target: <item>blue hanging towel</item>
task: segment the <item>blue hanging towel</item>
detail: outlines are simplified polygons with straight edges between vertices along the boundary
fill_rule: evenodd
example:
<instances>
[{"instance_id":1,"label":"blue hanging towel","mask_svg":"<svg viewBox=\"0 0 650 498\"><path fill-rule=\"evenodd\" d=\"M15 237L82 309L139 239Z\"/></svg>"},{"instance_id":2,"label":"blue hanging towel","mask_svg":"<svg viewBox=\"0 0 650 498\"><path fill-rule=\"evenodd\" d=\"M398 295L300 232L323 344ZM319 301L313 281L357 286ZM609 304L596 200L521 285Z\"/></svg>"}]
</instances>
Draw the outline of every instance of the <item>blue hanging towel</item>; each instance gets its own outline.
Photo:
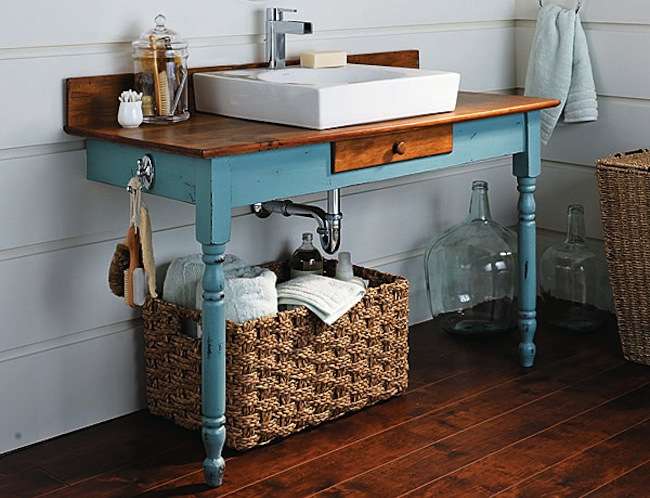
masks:
<instances>
[{"instance_id":1,"label":"blue hanging towel","mask_svg":"<svg viewBox=\"0 0 650 498\"><path fill-rule=\"evenodd\" d=\"M556 5L546 5L540 9L537 21L537 26L531 50L525 86L525 95L555 98L561 101L560 106L542 111L541 134L543 144L548 143L560 118L564 112L564 122L569 123L591 122L598 119L598 107L593 72L586 38L579 14L574 10L566 9Z\"/></svg>"}]
</instances>

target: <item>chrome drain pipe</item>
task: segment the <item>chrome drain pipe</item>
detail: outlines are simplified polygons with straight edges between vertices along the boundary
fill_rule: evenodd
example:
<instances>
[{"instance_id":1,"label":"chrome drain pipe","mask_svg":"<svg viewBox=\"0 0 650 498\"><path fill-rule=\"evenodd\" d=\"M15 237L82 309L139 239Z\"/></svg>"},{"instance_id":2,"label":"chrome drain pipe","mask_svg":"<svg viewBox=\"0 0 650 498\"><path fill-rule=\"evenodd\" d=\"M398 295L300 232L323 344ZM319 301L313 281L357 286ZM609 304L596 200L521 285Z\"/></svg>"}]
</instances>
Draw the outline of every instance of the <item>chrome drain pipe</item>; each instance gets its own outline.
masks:
<instances>
[{"instance_id":1,"label":"chrome drain pipe","mask_svg":"<svg viewBox=\"0 0 650 498\"><path fill-rule=\"evenodd\" d=\"M341 226L342 214L340 210L340 189L335 189L327 192L327 212L320 207L303 204L297 204L290 200L277 200L253 204L252 208L254 213L261 218L266 218L275 213L281 214L286 217L294 216L309 217L315 219L318 224L317 233L319 234L323 250L328 254L333 254L337 252L340 246L341 238Z\"/></svg>"}]
</instances>

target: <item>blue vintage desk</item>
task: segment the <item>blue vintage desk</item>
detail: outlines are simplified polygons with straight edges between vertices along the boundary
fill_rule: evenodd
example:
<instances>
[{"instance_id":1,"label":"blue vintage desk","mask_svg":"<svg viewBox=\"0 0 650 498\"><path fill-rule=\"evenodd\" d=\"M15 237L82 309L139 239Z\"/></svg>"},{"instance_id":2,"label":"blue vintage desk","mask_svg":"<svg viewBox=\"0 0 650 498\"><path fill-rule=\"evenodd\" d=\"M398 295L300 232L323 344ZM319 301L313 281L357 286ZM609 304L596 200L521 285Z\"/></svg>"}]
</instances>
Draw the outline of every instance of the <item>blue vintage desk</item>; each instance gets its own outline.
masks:
<instances>
[{"instance_id":1,"label":"blue vintage desk","mask_svg":"<svg viewBox=\"0 0 650 498\"><path fill-rule=\"evenodd\" d=\"M135 172L137 160L148 153L155 161L155 180L149 193L196 205L196 238L202 245L206 268L204 277L202 394L203 428L202 433L207 456L203 464L207 483L214 487L222 482L224 463L221 454L225 439L225 340L223 255L230 237L231 209L259 202L307 194L448 168L508 155L514 155L513 174L517 177L519 193L519 326L521 334L519 351L523 367L532 367L535 356L534 336L536 328L536 264L535 199L536 178L540 173L540 110L557 105L558 101L512 96L461 93L456 112L322 131L307 130L196 113L188 122L172 126L147 126L133 130L120 129L114 122L116 96L132 82L132 75L113 75L108 77L76 78L67 81L67 132L87 138L87 179L123 188ZM332 146L340 141L404 133L442 125L453 125L453 152L334 174L332 166ZM358 56L358 62L417 66L417 50L377 56Z\"/></svg>"}]
</instances>

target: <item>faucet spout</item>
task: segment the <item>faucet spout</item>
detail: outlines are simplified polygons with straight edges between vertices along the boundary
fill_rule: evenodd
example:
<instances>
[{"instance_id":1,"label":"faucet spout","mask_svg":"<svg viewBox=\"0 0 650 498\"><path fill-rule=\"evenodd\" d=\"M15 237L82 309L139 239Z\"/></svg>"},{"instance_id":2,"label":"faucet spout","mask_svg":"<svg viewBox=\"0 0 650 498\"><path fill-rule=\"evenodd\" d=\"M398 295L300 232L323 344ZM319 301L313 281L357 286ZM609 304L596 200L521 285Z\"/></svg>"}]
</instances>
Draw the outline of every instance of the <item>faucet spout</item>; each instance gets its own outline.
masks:
<instances>
[{"instance_id":1,"label":"faucet spout","mask_svg":"<svg viewBox=\"0 0 650 498\"><path fill-rule=\"evenodd\" d=\"M311 22L295 21L289 21L284 19L284 13L289 12L295 13L296 9L272 8L267 8L266 12L265 31L266 35L265 42L265 46L266 58L269 64L269 69L281 69L286 67L286 35L291 34L304 35L313 33L313 26Z\"/></svg>"},{"instance_id":2,"label":"faucet spout","mask_svg":"<svg viewBox=\"0 0 650 498\"><path fill-rule=\"evenodd\" d=\"M293 34L304 35L313 33L313 26L311 22L295 21L275 21L275 28L276 34Z\"/></svg>"}]
</instances>

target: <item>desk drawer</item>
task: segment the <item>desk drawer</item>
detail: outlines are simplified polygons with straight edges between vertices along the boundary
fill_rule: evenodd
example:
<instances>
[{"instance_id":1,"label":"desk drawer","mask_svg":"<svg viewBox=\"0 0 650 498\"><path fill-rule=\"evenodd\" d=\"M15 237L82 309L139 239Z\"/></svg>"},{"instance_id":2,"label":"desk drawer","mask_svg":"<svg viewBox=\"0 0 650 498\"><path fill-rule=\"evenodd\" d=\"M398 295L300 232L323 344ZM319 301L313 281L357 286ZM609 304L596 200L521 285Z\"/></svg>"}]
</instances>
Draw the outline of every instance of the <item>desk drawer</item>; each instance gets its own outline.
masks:
<instances>
[{"instance_id":1,"label":"desk drawer","mask_svg":"<svg viewBox=\"0 0 650 498\"><path fill-rule=\"evenodd\" d=\"M332 168L334 173L338 173L424 157L449 153L453 151L453 125L449 124L414 130L341 141L332 144Z\"/></svg>"}]
</instances>

